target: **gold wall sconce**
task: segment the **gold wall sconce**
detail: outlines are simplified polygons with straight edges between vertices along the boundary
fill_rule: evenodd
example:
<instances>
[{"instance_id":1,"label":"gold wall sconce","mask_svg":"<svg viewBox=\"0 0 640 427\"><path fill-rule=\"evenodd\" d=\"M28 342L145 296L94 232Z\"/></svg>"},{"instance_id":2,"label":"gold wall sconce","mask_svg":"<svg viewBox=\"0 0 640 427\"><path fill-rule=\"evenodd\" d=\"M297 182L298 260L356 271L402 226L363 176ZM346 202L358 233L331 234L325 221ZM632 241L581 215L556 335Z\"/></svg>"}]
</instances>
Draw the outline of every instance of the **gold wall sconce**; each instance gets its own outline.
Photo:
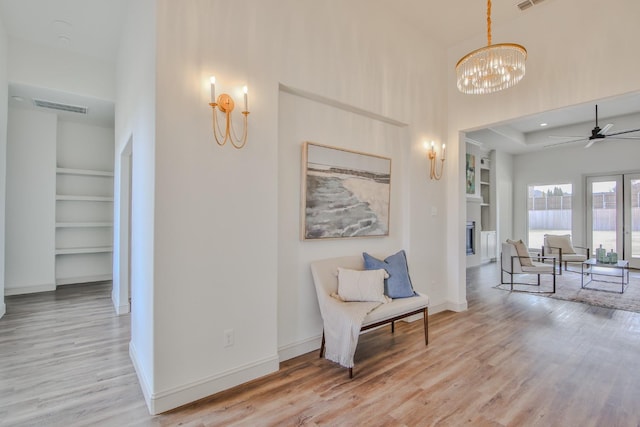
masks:
<instances>
[{"instance_id":1,"label":"gold wall sconce","mask_svg":"<svg viewBox=\"0 0 640 427\"><path fill-rule=\"evenodd\" d=\"M441 179L444 167L446 148L445 144L442 144L442 149L440 161L440 170L438 173L437 160L437 153L435 148L435 144L432 140L430 146L425 140L424 145L427 150L428 157L430 161L430 179L440 180Z\"/></svg>"},{"instance_id":2,"label":"gold wall sconce","mask_svg":"<svg viewBox=\"0 0 640 427\"><path fill-rule=\"evenodd\" d=\"M235 107L235 103L233 99L230 95L223 93L216 98L215 87L215 77L211 75L210 79L211 101L209 104L212 108L213 116L213 131L216 142L221 146L225 145L227 141L230 141L234 148L239 149L243 147L246 143L248 130L248 115L250 114L248 110L248 98L247 94L248 90L247 86L243 87L244 97L244 109L241 113L243 116L243 130L241 139L237 137L232 121L231 114ZM217 110L224 114L224 133L220 128L220 123Z\"/></svg>"}]
</instances>

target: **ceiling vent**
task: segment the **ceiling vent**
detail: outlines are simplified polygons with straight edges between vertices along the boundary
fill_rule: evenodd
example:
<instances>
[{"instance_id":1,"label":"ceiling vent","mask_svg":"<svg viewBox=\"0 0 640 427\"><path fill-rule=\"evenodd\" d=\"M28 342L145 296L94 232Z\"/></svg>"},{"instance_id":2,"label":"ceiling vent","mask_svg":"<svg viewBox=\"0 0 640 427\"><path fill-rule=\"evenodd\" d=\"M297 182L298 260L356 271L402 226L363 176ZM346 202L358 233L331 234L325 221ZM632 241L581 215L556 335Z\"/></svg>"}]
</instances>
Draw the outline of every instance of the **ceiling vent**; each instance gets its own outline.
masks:
<instances>
[{"instance_id":1,"label":"ceiling vent","mask_svg":"<svg viewBox=\"0 0 640 427\"><path fill-rule=\"evenodd\" d=\"M542 2L543 0L525 0L518 3L517 2L517 7L522 11L523 11Z\"/></svg>"},{"instance_id":2,"label":"ceiling vent","mask_svg":"<svg viewBox=\"0 0 640 427\"><path fill-rule=\"evenodd\" d=\"M45 108L57 110L82 114L86 115L88 111L88 108L83 106L77 106L65 104L58 103L44 100L33 99L35 106Z\"/></svg>"}]
</instances>

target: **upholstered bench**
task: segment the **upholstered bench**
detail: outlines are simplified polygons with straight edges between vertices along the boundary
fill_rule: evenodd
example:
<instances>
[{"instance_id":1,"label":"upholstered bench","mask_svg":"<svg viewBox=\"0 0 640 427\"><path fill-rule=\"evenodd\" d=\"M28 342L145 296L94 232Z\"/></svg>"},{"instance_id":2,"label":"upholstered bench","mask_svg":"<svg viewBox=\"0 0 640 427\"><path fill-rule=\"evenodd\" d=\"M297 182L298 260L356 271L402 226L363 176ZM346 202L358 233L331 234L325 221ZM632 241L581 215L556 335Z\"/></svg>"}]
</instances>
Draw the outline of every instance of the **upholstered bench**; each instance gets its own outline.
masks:
<instances>
[{"instance_id":1,"label":"upholstered bench","mask_svg":"<svg viewBox=\"0 0 640 427\"><path fill-rule=\"evenodd\" d=\"M319 260L311 263L311 270L318 298L319 305L323 321L323 334L320 352L320 357L324 357L325 347L325 335L327 327L327 321L329 317L333 318L345 311L351 303L342 301L336 297L339 285L338 280L338 268L353 270L365 270L365 263L362 255L346 256ZM423 314L425 345L428 345L428 309L429 299L427 295L415 292L413 296L402 298L395 298L386 303L381 303L367 313L362 322L360 332L386 324L391 324L391 332L394 333L394 322L414 315ZM350 378L353 378L353 362L348 364Z\"/></svg>"}]
</instances>

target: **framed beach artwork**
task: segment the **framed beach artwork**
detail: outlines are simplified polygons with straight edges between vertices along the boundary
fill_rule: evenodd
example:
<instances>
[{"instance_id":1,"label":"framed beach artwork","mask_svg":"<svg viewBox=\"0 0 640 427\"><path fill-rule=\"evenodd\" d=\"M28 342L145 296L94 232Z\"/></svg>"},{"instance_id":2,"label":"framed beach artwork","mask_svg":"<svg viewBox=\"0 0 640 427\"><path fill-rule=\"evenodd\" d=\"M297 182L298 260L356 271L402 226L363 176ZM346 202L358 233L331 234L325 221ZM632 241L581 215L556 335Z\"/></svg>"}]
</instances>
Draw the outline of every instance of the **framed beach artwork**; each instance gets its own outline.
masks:
<instances>
[{"instance_id":1,"label":"framed beach artwork","mask_svg":"<svg viewBox=\"0 0 640 427\"><path fill-rule=\"evenodd\" d=\"M302 240L310 240L382 236L389 236L390 183L391 173L391 159L385 157L307 142L303 146L303 156L302 172L303 176L302 195Z\"/></svg>"},{"instance_id":2,"label":"framed beach artwork","mask_svg":"<svg viewBox=\"0 0 640 427\"><path fill-rule=\"evenodd\" d=\"M471 195L475 194L475 156L467 153L466 156L466 194L471 194Z\"/></svg>"}]
</instances>

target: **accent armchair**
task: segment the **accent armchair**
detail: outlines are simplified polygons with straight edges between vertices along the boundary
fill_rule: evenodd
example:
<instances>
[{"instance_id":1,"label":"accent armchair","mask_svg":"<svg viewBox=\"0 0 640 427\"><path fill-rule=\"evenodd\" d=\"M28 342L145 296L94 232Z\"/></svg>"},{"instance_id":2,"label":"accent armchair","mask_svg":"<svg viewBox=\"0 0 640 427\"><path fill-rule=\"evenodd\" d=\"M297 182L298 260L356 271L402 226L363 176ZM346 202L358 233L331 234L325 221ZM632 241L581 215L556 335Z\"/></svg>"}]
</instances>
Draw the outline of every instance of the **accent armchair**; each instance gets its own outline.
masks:
<instances>
[{"instance_id":1,"label":"accent armchair","mask_svg":"<svg viewBox=\"0 0 640 427\"><path fill-rule=\"evenodd\" d=\"M564 263L566 272L568 270L568 263L581 263L590 258L590 248L579 246L573 246L570 234L564 235L560 235L544 234L544 243L542 249L542 256L553 257L558 259L558 274L562 275L562 264ZM580 254L577 249L581 252Z\"/></svg>"},{"instance_id":2,"label":"accent armchair","mask_svg":"<svg viewBox=\"0 0 640 427\"><path fill-rule=\"evenodd\" d=\"M534 261L530 256L526 247L522 241L515 241L509 240L502 243L501 262L501 284L509 284L512 292L514 289L514 284L525 285L540 286L541 283L540 274L548 274L552 276L552 289L551 293L555 293L556 287L556 257L548 257L536 256ZM518 274L537 275L537 283L515 282L513 277ZM505 273L509 275L509 282L504 282L504 277ZM545 259L550 260L553 264L548 264L544 263ZM538 293L550 293L546 291L531 291Z\"/></svg>"}]
</instances>

